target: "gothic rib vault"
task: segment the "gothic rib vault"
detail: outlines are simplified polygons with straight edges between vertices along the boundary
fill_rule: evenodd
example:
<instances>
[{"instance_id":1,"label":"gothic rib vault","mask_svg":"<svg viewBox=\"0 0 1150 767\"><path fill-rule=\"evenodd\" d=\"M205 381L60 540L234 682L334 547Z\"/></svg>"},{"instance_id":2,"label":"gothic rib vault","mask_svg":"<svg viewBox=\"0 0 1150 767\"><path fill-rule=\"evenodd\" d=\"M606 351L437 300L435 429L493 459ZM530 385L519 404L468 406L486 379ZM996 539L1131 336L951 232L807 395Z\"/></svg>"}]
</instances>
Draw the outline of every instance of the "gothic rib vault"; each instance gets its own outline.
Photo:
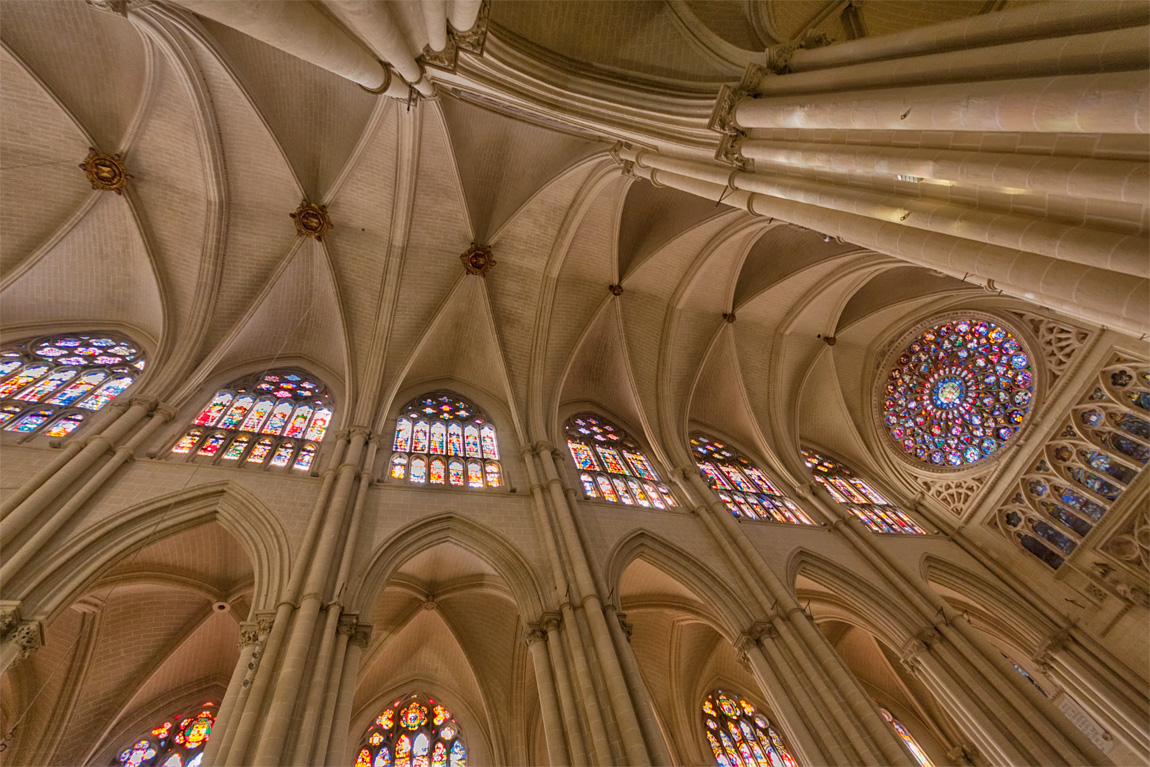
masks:
<instances>
[{"instance_id":1,"label":"gothic rib vault","mask_svg":"<svg viewBox=\"0 0 1150 767\"><path fill-rule=\"evenodd\" d=\"M0 3L0 352L62 334L107 334L139 344L148 362L122 397L83 416L74 432L17 431L32 401L1 397L2 760L8 764L107 765L166 718L211 704L219 715L199 765L354 764L372 721L411 694L448 706L472 764L713 764L700 707L719 688L753 700L801 765L916 764L878 706L905 725L934 764L1139 764L1150 758L1146 480L1150 293L1147 3L652 0L647 2L47 0ZM1003 388L1020 418L985 454L903 450L884 418L884 386L908 344L948 322L1002 326L1025 352L1014 385L980 383L953 364L928 380L939 412ZM459 486L414 482L418 445L393 448L397 421L427 394L456 397L459 424L493 425L499 452L459 452ZM193 423L218 391L255 402L267 372L318 380L333 410L326 432ZM590 413L624 432L617 473L590 436L584 465L564 429ZM804 448L837 463L881 496L845 500L872 510L854 513L804 463ZM696 434L729 446L736 473L699 474Z\"/></svg>"}]
</instances>

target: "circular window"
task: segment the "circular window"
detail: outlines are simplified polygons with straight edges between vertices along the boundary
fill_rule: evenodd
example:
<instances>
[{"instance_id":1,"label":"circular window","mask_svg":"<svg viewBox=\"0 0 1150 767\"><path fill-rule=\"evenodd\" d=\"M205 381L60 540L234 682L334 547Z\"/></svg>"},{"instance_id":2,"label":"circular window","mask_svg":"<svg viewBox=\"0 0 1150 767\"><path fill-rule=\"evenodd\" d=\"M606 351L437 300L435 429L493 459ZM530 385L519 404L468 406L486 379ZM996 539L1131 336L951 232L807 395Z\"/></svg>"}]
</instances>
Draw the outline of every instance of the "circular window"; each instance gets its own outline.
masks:
<instances>
[{"instance_id":1,"label":"circular window","mask_svg":"<svg viewBox=\"0 0 1150 767\"><path fill-rule=\"evenodd\" d=\"M931 325L914 333L910 341L890 362L882 391L879 418L901 455L914 462L944 469L961 469L997 454L1021 429L1034 401L1036 382L1032 359L1015 332L1007 329L991 318L964 316Z\"/></svg>"}]
</instances>

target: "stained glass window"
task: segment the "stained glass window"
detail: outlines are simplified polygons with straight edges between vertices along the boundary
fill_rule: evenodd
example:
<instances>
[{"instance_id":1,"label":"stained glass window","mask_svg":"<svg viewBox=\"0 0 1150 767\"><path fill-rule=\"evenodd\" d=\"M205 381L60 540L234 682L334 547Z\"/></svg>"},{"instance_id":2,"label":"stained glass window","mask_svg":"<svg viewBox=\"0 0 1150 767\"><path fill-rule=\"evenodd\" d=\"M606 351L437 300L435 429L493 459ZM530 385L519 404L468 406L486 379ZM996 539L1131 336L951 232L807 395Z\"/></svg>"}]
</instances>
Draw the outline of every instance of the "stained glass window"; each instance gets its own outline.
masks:
<instances>
[{"instance_id":1,"label":"stained glass window","mask_svg":"<svg viewBox=\"0 0 1150 767\"><path fill-rule=\"evenodd\" d=\"M433 698L414 694L395 701L371 723L361 740L354 767L466 767L467 752L458 725L449 710Z\"/></svg>"},{"instance_id":2,"label":"stained glass window","mask_svg":"<svg viewBox=\"0 0 1150 767\"><path fill-rule=\"evenodd\" d=\"M472 488L497 488L502 486L501 467L497 461L499 453L496 432L486 417L471 403L448 391L436 391L417 398L401 409L396 425L390 476L396 480L405 480L418 484L447 485ZM436 455L489 460L446 461Z\"/></svg>"},{"instance_id":3,"label":"stained glass window","mask_svg":"<svg viewBox=\"0 0 1150 767\"><path fill-rule=\"evenodd\" d=\"M802 455L815 480L823 486L836 502L844 506L864 523L873 533L927 534L925 530L908 515L885 499L875 488L844 465L810 449L802 449Z\"/></svg>"},{"instance_id":4,"label":"stained glass window","mask_svg":"<svg viewBox=\"0 0 1150 767\"><path fill-rule=\"evenodd\" d=\"M622 429L600 416L589 413L583 413L570 417L565 426L568 447L580 475L585 498L662 509L678 506L669 487L662 483L654 467L638 445L625 434Z\"/></svg>"},{"instance_id":5,"label":"stained glass window","mask_svg":"<svg viewBox=\"0 0 1150 767\"><path fill-rule=\"evenodd\" d=\"M991 321L965 318L943 323L925 330L904 349L889 374L884 390L882 416L887 432L903 454L919 462L939 467L962 468L996 454L1018 431L1030 409L1035 391L1031 357L1012 333Z\"/></svg>"},{"instance_id":6,"label":"stained glass window","mask_svg":"<svg viewBox=\"0 0 1150 767\"><path fill-rule=\"evenodd\" d=\"M796 761L785 744L780 734L770 720L749 701L737 694L719 689L709 695L702 705L703 732L710 749L720 767L797 767Z\"/></svg>"},{"instance_id":7,"label":"stained glass window","mask_svg":"<svg viewBox=\"0 0 1150 767\"><path fill-rule=\"evenodd\" d=\"M130 387L143 369L144 355L136 343L122 336L111 334L69 334L29 339L0 349L0 422L5 430L29 436L63 437L80 427L91 412L100 410Z\"/></svg>"},{"instance_id":8,"label":"stained glass window","mask_svg":"<svg viewBox=\"0 0 1150 767\"><path fill-rule=\"evenodd\" d=\"M999 511L999 529L1028 553L1054 569L1059 568L1145 468L1150 454L1150 424L1142 418L1130 394L1150 392L1150 364L1115 354L1096 375L1021 479L1006 504Z\"/></svg>"},{"instance_id":9,"label":"stained glass window","mask_svg":"<svg viewBox=\"0 0 1150 767\"><path fill-rule=\"evenodd\" d=\"M303 473L309 472L329 424L333 412L327 388L304 372L292 369L278 369L250 375L217 392L197 416L192 425L172 446L171 453L217 461L233 467L259 467Z\"/></svg>"},{"instance_id":10,"label":"stained glass window","mask_svg":"<svg viewBox=\"0 0 1150 767\"><path fill-rule=\"evenodd\" d=\"M199 767L205 746L211 735L216 716L215 703L208 701L187 715L176 713L147 732L120 751L117 758L121 767Z\"/></svg>"},{"instance_id":11,"label":"stained glass window","mask_svg":"<svg viewBox=\"0 0 1150 767\"><path fill-rule=\"evenodd\" d=\"M776 489L763 472L735 449L711 436L700 432L690 434L690 444L700 471L721 500L736 517L796 524L814 525L814 520Z\"/></svg>"},{"instance_id":12,"label":"stained glass window","mask_svg":"<svg viewBox=\"0 0 1150 767\"><path fill-rule=\"evenodd\" d=\"M906 728L885 708L880 706L880 711L885 720L890 724L905 746L917 762L922 767L934 767L933 763Z\"/></svg>"}]
</instances>

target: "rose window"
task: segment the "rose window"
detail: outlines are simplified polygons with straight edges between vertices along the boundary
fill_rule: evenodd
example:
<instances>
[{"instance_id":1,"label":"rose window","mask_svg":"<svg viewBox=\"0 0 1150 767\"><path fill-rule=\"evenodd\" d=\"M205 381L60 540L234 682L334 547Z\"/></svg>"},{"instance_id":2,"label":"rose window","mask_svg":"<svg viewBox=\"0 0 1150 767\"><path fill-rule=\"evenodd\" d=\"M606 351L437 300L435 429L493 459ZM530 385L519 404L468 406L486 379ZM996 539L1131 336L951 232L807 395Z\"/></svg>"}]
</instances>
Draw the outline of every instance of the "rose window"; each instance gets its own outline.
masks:
<instances>
[{"instance_id":1,"label":"rose window","mask_svg":"<svg viewBox=\"0 0 1150 767\"><path fill-rule=\"evenodd\" d=\"M1015 335L991 321L978 319L958 319L925 330L904 349L890 371L883 394L882 420L887 432L907 457L932 466L960 468L991 456L1018 432L1033 402L1035 390L1031 358Z\"/></svg>"}]
</instances>

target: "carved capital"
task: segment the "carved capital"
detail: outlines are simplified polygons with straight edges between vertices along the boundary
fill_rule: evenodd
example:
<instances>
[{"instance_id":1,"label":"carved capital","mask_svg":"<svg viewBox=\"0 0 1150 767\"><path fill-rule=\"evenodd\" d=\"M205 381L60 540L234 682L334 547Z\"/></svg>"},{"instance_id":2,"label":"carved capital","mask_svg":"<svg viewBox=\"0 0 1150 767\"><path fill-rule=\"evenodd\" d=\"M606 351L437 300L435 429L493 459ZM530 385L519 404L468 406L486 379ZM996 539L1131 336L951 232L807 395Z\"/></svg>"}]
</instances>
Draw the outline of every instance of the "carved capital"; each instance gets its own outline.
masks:
<instances>
[{"instance_id":1,"label":"carved capital","mask_svg":"<svg viewBox=\"0 0 1150 767\"><path fill-rule=\"evenodd\" d=\"M253 622L245 622L240 624L240 630L239 634L238 645L241 650L246 647L257 644L260 639L259 629L257 624Z\"/></svg>"},{"instance_id":2,"label":"carved capital","mask_svg":"<svg viewBox=\"0 0 1150 767\"><path fill-rule=\"evenodd\" d=\"M339 619L337 626L337 635L353 637L358 627L358 616L351 614L343 614Z\"/></svg>"},{"instance_id":3,"label":"carved capital","mask_svg":"<svg viewBox=\"0 0 1150 767\"><path fill-rule=\"evenodd\" d=\"M955 747L947 752L947 756L955 767L972 767L976 764L975 759L978 754L977 749L971 744L965 744Z\"/></svg>"},{"instance_id":4,"label":"carved capital","mask_svg":"<svg viewBox=\"0 0 1150 767\"><path fill-rule=\"evenodd\" d=\"M779 633L776 627L770 621L760 621L755 623L749 628L747 632L756 643L760 643L769 640L773 641L779 637Z\"/></svg>"},{"instance_id":5,"label":"carved capital","mask_svg":"<svg viewBox=\"0 0 1150 767\"><path fill-rule=\"evenodd\" d=\"M257 631L260 636L265 636L271 632L275 619L275 613L263 613L257 614L255 622L257 627Z\"/></svg>"},{"instance_id":6,"label":"carved capital","mask_svg":"<svg viewBox=\"0 0 1150 767\"><path fill-rule=\"evenodd\" d=\"M621 612L616 612L616 617L619 623L619 625L625 636L630 643L633 631L633 625L626 621L626 614Z\"/></svg>"},{"instance_id":7,"label":"carved capital","mask_svg":"<svg viewBox=\"0 0 1150 767\"><path fill-rule=\"evenodd\" d=\"M357 624L354 633L350 634L349 644L361 649L366 649L370 641L373 626L361 624Z\"/></svg>"},{"instance_id":8,"label":"carved capital","mask_svg":"<svg viewBox=\"0 0 1150 767\"><path fill-rule=\"evenodd\" d=\"M557 631L562 625L562 618L561 614L554 612L547 612L542 615L539 624L546 632Z\"/></svg>"},{"instance_id":9,"label":"carved capital","mask_svg":"<svg viewBox=\"0 0 1150 767\"><path fill-rule=\"evenodd\" d=\"M929 654L930 649L940 636L930 627L919 632L916 636L911 638L905 643L900 652L900 660L907 669L916 674L921 671L923 655Z\"/></svg>"},{"instance_id":10,"label":"carved capital","mask_svg":"<svg viewBox=\"0 0 1150 767\"><path fill-rule=\"evenodd\" d=\"M531 625L524 632L523 638L525 643L529 646L537 642L543 641L547 641L547 631L537 625Z\"/></svg>"},{"instance_id":11,"label":"carved capital","mask_svg":"<svg viewBox=\"0 0 1150 767\"><path fill-rule=\"evenodd\" d=\"M38 621L25 621L19 623L8 632L3 641L14 644L20 650L16 660L22 660L43 645L43 631L42 624Z\"/></svg>"},{"instance_id":12,"label":"carved capital","mask_svg":"<svg viewBox=\"0 0 1150 767\"><path fill-rule=\"evenodd\" d=\"M0 602L0 639L6 638L9 634L21 620L20 603L17 601L6 601Z\"/></svg>"}]
</instances>

